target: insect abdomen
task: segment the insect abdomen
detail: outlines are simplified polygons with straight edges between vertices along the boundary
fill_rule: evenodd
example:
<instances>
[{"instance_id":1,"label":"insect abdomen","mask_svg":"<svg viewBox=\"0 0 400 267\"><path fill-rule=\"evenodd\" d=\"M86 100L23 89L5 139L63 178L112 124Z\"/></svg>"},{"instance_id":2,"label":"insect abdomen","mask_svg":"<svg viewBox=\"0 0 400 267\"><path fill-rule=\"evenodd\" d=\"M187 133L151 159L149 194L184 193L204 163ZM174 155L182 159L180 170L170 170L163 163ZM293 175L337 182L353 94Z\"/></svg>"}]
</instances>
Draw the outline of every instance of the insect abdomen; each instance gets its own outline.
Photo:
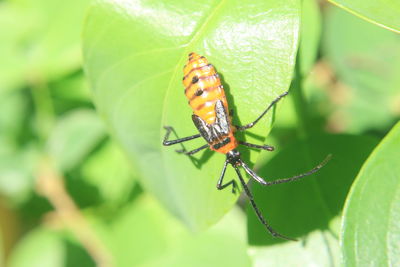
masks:
<instances>
[{"instance_id":1,"label":"insect abdomen","mask_svg":"<svg viewBox=\"0 0 400 267\"><path fill-rule=\"evenodd\" d=\"M214 68L208 61L206 58L195 53L190 53L188 62L184 68L184 75L183 82L185 89L185 94L194 113L202 119L208 124L211 124L215 122L215 104L217 100L221 100L227 111L228 107L224 90L219 77Z\"/></svg>"},{"instance_id":2,"label":"insect abdomen","mask_svg":"<svg viewBox=\"0 0 400 267\"><path fill-rule=\"evenodd\" d=\"M206 58L195 53L190 53L188 61L184 68L184 73L183 82L185 89L185 94L189 101L189 104L193 110L195 117L194 121L196 126L209 144L212 150L225 154L237 147L238 143L234 136L234 132L228 112L228 105L223 87L220 79L214 68ZM216 111L216 105L218 101L218 114ZM224 127L228 130L223 131ZM221 102L223 107L221 110Z\"/></svg>"}]
</instances>

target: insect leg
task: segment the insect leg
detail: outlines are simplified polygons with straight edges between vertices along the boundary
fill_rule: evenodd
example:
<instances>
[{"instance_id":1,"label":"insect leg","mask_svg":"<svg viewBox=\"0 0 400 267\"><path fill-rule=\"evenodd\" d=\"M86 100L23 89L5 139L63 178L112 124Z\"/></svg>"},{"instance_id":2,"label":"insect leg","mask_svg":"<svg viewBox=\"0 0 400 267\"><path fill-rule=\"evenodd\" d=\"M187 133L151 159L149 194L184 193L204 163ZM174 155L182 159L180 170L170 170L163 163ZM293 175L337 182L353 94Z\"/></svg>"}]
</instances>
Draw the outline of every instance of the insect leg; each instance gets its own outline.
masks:
<instances>
[{"instance_id":1,"label":"insect leg","mask_svg":"<svg viewBox=\"0 0 400 267\"><path fill-rule=\"evenodd\" d=\"M220 190L224 189L230 185L232 185L232 193L235 193L236 185L236 184L235 180L231 180L231 181L225 184L222 184L225 173L228 163L228 161L225 161L221 174L216 186L218 190Z\"/></svg>"},{"instance_id":2,"label":"insect leg","mask_svg":"<svg viewBox=\"0 0 400 267\"><path fill-rule=\"evenodd\" d=\"M259 145L248 143L243 141L239 141L239 144L245 145L245 146L253 148L261 149L271 151L275 150L273 146L265 145Z\"/></svg>"},{"instance_id":3,"label":"insect leg","mask_svg":"<svg viewBox=\"0 0 400 267\"><path fill-rule=\"evenodd\" d=\"M183 149L179 150L176 150L177 153L182 153L186 155L192 155L204 149L210 147L208 146L210 145L206 144L202 146L193 150L189 151L188 152Z\"/></svg>"},{"instance_id":4,"label":"insect leg","mask_svg":"<svg viewBox=\"0 0 400 267\"><path fill-rule=\"evenodd\" d=\"M274 99L263 113L254 121L248 124L241 126L235 126L238 131L243 131L247 129L251 128L267 113L277 102L288 94L288 92L284 92L284 93L280 95L275 99Z\"/></svg>"},{"instance_id":5,"label":"insect leg","mask_svg":"<svg viewBox=\"0 0 400 267\"><path fill-rule=\"evenodd\" d=\"M262 178L257 175L254 171L243 162L241 162L241 165L249 175L259 183L263 185L268 185L268 182L267 182Z\"/></svg>"},{"instance_id":6,"label":"insect leg","mask_svg":"<svg viewBox=\"0 0 400 267\"><path fill-rule=\"evenodd\" d=\"M246 172L254 179L261 184L265 186L269 186L282 183L291 182L302 178L310 175L316 172L322 168L331 158L331 154L329 154L321 163L308 172L293 176L294 177L280 179L269 182L270 181L266 181L260 177L251 169L243 162L241 163Z\"/></svg>"},{"instance_id":7,"label":"insect leg","mask_svg":"<svg viewBox=\"0 0 400 267\"><path fill-rule=\"evenodd\" d=\"M257 216L260 221L267 229L272 236L277 237L291 241L296 241L298 240L283 235L274 230L262 215L259 209L256 204L253 196L246 184L239 170L235 165L234 168L244 189L247 196Z\"/></svg>"},{"instance_id":8,"label":"insect leg","mask_svg":"<svg viewBox=\"0 0 400 267\"><path fill-rule=\"evenodd\" d=\"M178 139L174 140L168 140L169 136L173 129L172 127L168 126L164 126L164 127L166 130L167 131L163 140L163 145L166 146L174 145L175 144L180 143L194 139L199 137L202 135L198 134L194 135L183 138Z\"/></svg>"}]
</instances>

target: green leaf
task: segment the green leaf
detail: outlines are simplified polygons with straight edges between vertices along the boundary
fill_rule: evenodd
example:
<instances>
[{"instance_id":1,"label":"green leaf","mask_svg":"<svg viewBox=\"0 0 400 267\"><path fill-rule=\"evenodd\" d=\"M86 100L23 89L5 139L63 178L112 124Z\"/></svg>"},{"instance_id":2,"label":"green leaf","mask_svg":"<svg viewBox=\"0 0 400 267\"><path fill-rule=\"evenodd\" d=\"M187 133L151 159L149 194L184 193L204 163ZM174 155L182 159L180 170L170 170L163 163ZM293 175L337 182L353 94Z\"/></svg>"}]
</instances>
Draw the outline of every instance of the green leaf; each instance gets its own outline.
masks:
<instances>
[{"instance_id":1,"label":"green leaf","mask_svg":"<svg viewBox=\"0 0 400 267\"><path fill-rule=\"evenodd\" d=\"M8 265L12 267L35 266L42 266L46 267L59 266L64 266L64 259L65 257L63 251L62 244L55 234L44 230L37 230L29 234L23 239L22 239L13 252L10 258L10 265Z\"/></svg>"},{"instance_id":2,"label":"green leaf","mask_svg":"<svg viewBox=\"0 0 400 267\"><path fill-rule=\"evenodd\" d=\"M67 111L75 108L90 107L93 105L91 99L91 93L85 77L82 70L80 70L72 74L57 80L49 83L48 87L49 86L54 108L56 114L61 114Z\"/></svg>"},{"instance_id":3,"label":"green leaf","mask_svg":"<svg viewBox=\"0 0 400 267\"><path fill-rule=\"evenodd\" d=\"M18 140L22 132L26 131L26 117L30 111L28 111L28 101L23 93L18 91L1 94L0 92L0 130L0 138L2 138L8 142L10 146L17 146ZM5 150L3 146L0 146L0 155Z\"/></svg>"},{"instance_id":4,"label":"green leaf","mask_svg":"<svg viewBox=\"0 0 400 267\"><path fill-rule=\"evenodd\" d=\"M192 112L183 93L182 72L188 53L194 51L207 57L216 67L223 78L229 101L235 113L234 123L247 123L255 119L277 95L288 89L291 80L298 42L300 3L296 0L259 1L249 3L241 1L208 1L200 3L189 1L158 1L129 3L118 1L97 1L90 10L86 24L83 38L86 70L92 85L97 108L107 121L115 138L122 144L133 164L138 165L143 186L151 192L172 212L193 229L202 229L216 222L232 207L238 196L227 190L220 192L215 188L225 156L207 151L198 155L200 165L195 165L193 159L177 154L174 150L183 146L162 147L163 125L173 125L179 138L197 133L191 119ZM260 143L270 129L264 125L271 122L271 113L251 132L255 135L247 136L246 141ZM200 146L205 141L198 140L185 144L186 150ZM254 161L257 152L244 152L244 159ZM229 169L226 177L233 177L233 171Z\"/></svg>"},{"instance_id":5,"label":"green leaf","mask_svg":"<svg viewBox=\"0 0 400 267\"><path fill-rule=\"evenodd\" d=\"M257 169L259 175L270 181L303 173L311 169L324 159L328 153L332 153L332 159L318 172L297 182L278 185L267 188L253 182L253 190L256 202L269 222L275 230L290 237L300 239L300 242L287 242L272 237L258 220L253 211L248 206L248 225L249 241L252 246L254 262L260 262L255 266L272 266L279 265L280 260L285 259L285 264L303 266L340 266L340 252L338 239L340 227L340 217L346 196L352 182L362 164L376 144L375 138L347 135L332 135L324 134L310 137L307 141L298 141L283 149L266 164L260 163L261 167ZM289 257L287 251L291 251L296 256Z\"/></svg>"},{"instance_id":6,"label":"green leaf","mask_svg":"<svg viewBox=\"0 0 400 267\"><path fill-rule=\"evenodd\" d=\"M75 0L65 1L43 0L14 0L0 3L0 14L5 16L0 21L5 23L0 24L2 34L0 38L0 56L4 55L5 63L3 60L0 69L0 81L5 80L7 87L20 86L22 81L38 82L40 83L47 79L55 79L77 68L81 65L81 59L80 36L84 12L88 4L92 0ZM6 68L3 74L3 67Z\"/></svg>"},{"instance_id":7,"label":"green leaf","mask_svg":"<svg viewBox=\"0 0 400 267\"><path fill-rule=\"evenodd\" d=\"M3 144L0 142L0 164L0 195L4 195L11 204L21 204L27 201L33 192L34 182L34 173L36 170L40 153L39 149L33 144L26 145L23 149L19 150L14 149L10 149L6 151L2 151L7 144Z\"/></svg>"},{"instance_id":8,"label":"green leaf","mask_svg":"<svg viewBox=\"0 0 400 267\"><path fill-rule=\"evenodd\" d=\"M329 1L345 10L370 22L378 25L384 28L400 33L400 2L396 0L327 0Z\"/></svg>"},{"instance_id":9,"label":"green leaf","mask_svg":"<svg viewBox=\"0 0 400 267\"><path fill-rule=\"evenodd\" d=\"M18 9L8 1L2 1L0 4L0 56L1 60L0 69L0 93L22 85L24 76L25 67L24 56L21 52L21 44L29 27L27 23L15 23L24 20L24 17Z\"/></svg>"},{"instance_id":10,"label":"green leaf","mask_svg":"<svg viewBox=\"0 0 400 267\"><path fill-rule=\"evenodd\" d=\"M252 257L253 267L274 266L281 266L283 262L285 266L302 266L306 267L317 266L323 266L340 267L340 249L337 237L328 230L316 230L309 233L308 234L306 239L299 242L287 242L273 246L252 246L249 250ZM330 228L337 230L340 228L340 217L335 217L330 224Z\"/></svg>"},{"instance_id":11,"label":"green leaf","mask_svg":"<svg viewBox=\"0 0 400 267\"><path fill-rule=\"evenodd\" d=\"M327 11L324 44L324 50L327 58L338 78L335 97L340 101L335 101L335 116L340 115L341 120L336 121L336 128L342 129L348 132L357 133L375 129L383 129L391 126L393 122L400 114L400 77L398 73L400 69L400 50L396 48L400 46L400 39L397 34L383 29L359 19L338 8L332 8Z\"/></svg>"},{"instance_id":12,"label":"green leaf","mask_svg":"<svg viewBox=\"0 0 400 267\"><path fill-rule=\"evenodd\" d=\"M57 267L80 266L84 267L91 266L95 266L92 260L83 248L74 240L64 233L51 230L44 228L37 228L25 236L17 245L10 256L9 263L9 267L52 267L59 266Z\"/></svg>"},{"instance_id":13,"label":"green leaf","mask_svg":"<svg viewBox=\"0 0 400 267\"><path fill-rule=\"evenodd\" d=\"M400 155L400 123L399 121L375 149L363 166L352 186L350 193L347 199L342 224L342 230L341 237L343 246L342 250L345 266L364 266L368 265L381 266L396 266L400 261L400 230L399 226L400 216L400 167L399 163Z\"/></svg>"},{"instance_id":14,"label":"green leaf","mask_svg":"<svg viewBox=\"0 0 400 267\"><path fill-rule=\"evenodd\" d=\"M209 266L207 267L232 266L242 267L251 266L247 251L244 219L244 215L239 209L234 209L217 224L206 231L194 234L186 229L182 224L169 214L152 198L147 195L141 195L132 205L128 205L111 219L101 223L97 221L96 229L103 239L103 243L107 245L113 257L115 266L141 266L151 267L166 266L183 267L187 266L196 267Z\"/></svg>"},{"instance_id":15,"label":"green leaf","mask_svg":"<svg viewBox=\"0 0 400 267\"><path fill-rule=\"evenodd\" d=\"M90 184L96 186L100 194L106 205L112 205L119 204L127 200L130 194L135 186L136 180L133 174L132 169L127 160L113 141L108 141L90 157L85 162L82 167L82 178Z\"/></svg>"},{"instance_id":16,"label":"green leaf","mask_svg":"<svg viewBox=\"0 0 400 267\"><path fill-rule=\"evenodd\" d=\"M311 70L314 64L318 54L321 31L321 16L318 4L316 0L302 0L301 33L299 53L300 71L303 76L306 76Z\"/></svg>"},{"instance_id":17,"label":"green leaf","mask_svg":"<svg viewBox=\"0 0 400 267\"><path fill-rule=\"evenodd\" d=\"M78 109L74 111L66 114L58 120L56 125L48 140L47 147L48 152L53 158L60 169L65 170L69 170L78 165L95 147L102 140L106 137L104 126L102 122L93 110L83 109Z\"/></svg>"}]
</instances>

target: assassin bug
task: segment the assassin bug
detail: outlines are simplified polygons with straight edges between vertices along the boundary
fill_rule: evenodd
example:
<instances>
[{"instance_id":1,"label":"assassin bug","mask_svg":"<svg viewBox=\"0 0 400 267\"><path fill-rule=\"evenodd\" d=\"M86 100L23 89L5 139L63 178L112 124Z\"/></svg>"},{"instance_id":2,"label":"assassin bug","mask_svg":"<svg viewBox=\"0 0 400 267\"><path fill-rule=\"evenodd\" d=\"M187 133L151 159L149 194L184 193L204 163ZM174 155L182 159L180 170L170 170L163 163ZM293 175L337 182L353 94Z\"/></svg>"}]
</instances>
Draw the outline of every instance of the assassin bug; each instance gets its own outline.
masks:
<instances>
[{"instance_id":1,"label":"assassin bug","mask_svg":"<svg viewBox=\"0 0 400 267\"><path fill-rule=\"evenodd\" d=\"M262 215L256 204L252 194L245 182L240 172L239 167L241 167L255 180L262 185L267 186L294 181L312 174L316 172L324 166L330 158L330 155L318 165L308 172L304 173L288 178L281 179L269 182L260 177L245 163L241 159L240 154L236 149L239 144L249 147L271 151L275 150L272 146L252 144L237 140L233 134L237 131L243 131L251 128L258 123L263 116L281 99L289 93L287 92L281 94L274 100L269 105L256 120L243 126L236 126L232 124L231 116L227 113L228 105L224 90L217 72L205 57L192 52L189 55L188 61L184 68L184 72L183 83L185 87L185 94L193 111L192 119L200 134L198 134L174 140L168 140L170 134L173 129L169 126L165 126L166 132L163 142L163 146L169 146L202 137L206 140L207 144L193 150L187 152L182 150L178 151L187 155L191 155L204 149L208 148L220 153L226 154L226 159L220 176L217 183L217 189L221 190L230 185L235 188L236 184L234 180L223 184L223 180L228 163L232 165L257 216L261 222L273 236L289 240L296 240L283 235L274 230Z\"/></svg>"}]
</instances>

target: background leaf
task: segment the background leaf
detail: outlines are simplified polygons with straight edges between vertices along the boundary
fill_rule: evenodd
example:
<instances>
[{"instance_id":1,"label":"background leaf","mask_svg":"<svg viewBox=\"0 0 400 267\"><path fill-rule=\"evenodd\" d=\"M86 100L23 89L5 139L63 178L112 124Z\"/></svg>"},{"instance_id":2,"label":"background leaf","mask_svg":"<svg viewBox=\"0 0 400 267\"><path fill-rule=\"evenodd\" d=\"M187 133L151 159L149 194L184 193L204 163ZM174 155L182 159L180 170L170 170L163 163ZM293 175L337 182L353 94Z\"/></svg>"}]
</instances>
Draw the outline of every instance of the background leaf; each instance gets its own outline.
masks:
<instances>
[{"instance_id":1,"label":"background leaf","mask_svg":"<svg viewBox=\"0 0 400 267\"><path fill-rule=\"evenodd\" d=\"M82 248L76 241L67 234L60 231L56 231L45 228L39 228L29 233L17 246L10 257L9 264L10 267L51 267L58 266L62 267L83 266L95 266L88 254Z\"/></svg>"},{"instance_id":2,"label":"background leaf","mask_svg":"<svg viewBox=\"0 0 400 267\"><path fill-rule=\"evenodd\" d=\"M347 200L342 225L342 252L345 266L363 266L367 265L382 266L396 266L400 261L400 230L399 226L400 216L400 168L399 164L400 154L400 123L397 123L365 162L352 187Z\"/></svg>"},{"instance_id":3,"label":"background leaf","mask_svg":"<svg viewBox=\"0 0 400 267\"><path fill-rule=\"evenodd\" d=\"M96 227L115 257L115 266L131 266L133 262L137 266L172 266L176 267L193 266L235 266L240 267L251 266L246 250L246 243L244 221L244 214L238 209L233 210L214 226L201 233L193 234L178 221L168 213L152 198L143 194L135 200L132 205L127 206L121 210L109 220L102 222L97 221Z\"/></svg>"},{"instance_id":4,"label":"background leaf","mask_svg":"<svg viewBox=\"0 0 400 267\"><path fill-rule=\"evenodd\" d=\"M0 64L0 92L2 93L7 90L7 91L22 85L24 82L24 73L25 69L24 64L24 55L20 52L22 42L29 26L27 24L15 23L17 21L21 21L24 19L24 15L13 5L8 2L2 1L0 4L0 30L2 34L0 36L0 57L2 60L2 64Z\"/></svg>"},{"instance_id":5,"label":"background leaf","mask_svg":"<svg viewBox=\"0 0 400 267\"><path fill-rule=\"evenodd\" d=\"M26 82L35 83L40 83L46 81L46 79L55 79L79 67L81 63L80 35L83 16L87 6L90 0L72 0L67 2L48 0L12 0L8 1L1 1L0 6L0 29L2 33L0 37L0 58L2 58L2 63L0 66L0 90L10 90L24 86ZM15 23L20 21L24 23Z\"/></svg>"},{"instance_id":6,"label":"background leaf","mask_svg":"<svg viewBox=\"0 0 400 267\"><path fill-rule=\"evenodd\" d=\"M114 136L126 150L132 163L138 164L142 182L146 189L152 192L171 211L193 229L201 229L214 223L231 208L238 196L228 191L220 192L214 188L225 157L207 151L200 155L199 165L194 165L195 160L176 154L173 148L162 147L163 125L173 125L180 138L197 132L190 119L192 113L182 92L182 69L189 52L195 51L207 57L221 73L231 106L236 113L235 123L246 123L255 119L276 96L288 88L292 75L298 40L300 10L299 1L287 0L283 1L258 1L248 4L241 1L230 1L194 3L190 1L174 2L137 2L133 4L117 1L98 1L92 6L86 23L84 35L84 49L86 69L92 84L97 107L110 126ZM270 129L261 125L246 137L247 141L260 143ZM255 159L256 152L244 152L244 158L249 162ZM202 141L193 141L187 147L193 148L200 145ZM233 170L228 170L228 177L233 175ZM267 119L271 123L271 113Z\"/></svg>"},{"instance_id":7,"label":"background leaf","mask_svg":"<svg viewBox=\"0 0 400 267\"><path fill-rule=\"evenodd\" d=\"M400 79L397 74L400 70L400 52L397 48L400 44L400 36L359 19L338 8L331 8L327 11L324 44L324 51L326 56L339 80L335 87L331 89L331 95L336 94L335 109L336 114L340 114L341 120L336 122L337 127L347 132L356 133L389 127L400 115Z\"/></svg>"},{"instance_id":8,"label":"background leaf","mask_svg":"<svg viewBox=\"0 0 400 267\"><path fill-rule=\"evenodd\" d=\"M87 154L89 154L100 141L105 138L105 130L102 122L95 113L94 111L82 109L65 114L58 122L49 138L47 146L49 154L53 157L59 167L63 170L69 170L74 167L84 159Z\"/></svg>"},{"instance_id":9,"label":"background leaf","mask_svg":"<svg viewBox=\"0 0 400 267\"><path fill-rule=\"evenodd\" d=\"M97 187L105 205L110 206L117 205L125 202L130 197L133 190L137 187L135 178L132 174L132 169L126 158L121 152L120 148L112 141L108 141L98 149L95 154L88 158L82 167L82 177L87 183Z\"/></svg>"},{"instance_id":10,"label":"background leaf","mask_svg":"<svg viewBox=\"0 0 400 267\"><path fill-rule=\"evenodd\" d=\"M67 2L48 0L14 0L9 4L14 8L22 15L26 25L24 37L18 44L19 52L24 55L24 64L26 79L36 81L38 78L40 82L45 79L54 79L63 75L80 66L81 63L79 35L81 31L82 22L86 8L91 0L72 0ZM6 31L13 31L13 26Z\"/></svg>"},{"instance_id":11,"label":"background leaf","mask_svg":"<svg viewBox=\"0 0 400 267\"><path fill-rule=\"evenodd\" d=\"M321 34L321 16L319 8L317 1L313 0L303 0L302 3L301 26L301 34L299 51L300 73L305 76L310 72L317 58Z\"/></svg>"},{"instance_id":12,"label":"background leaf","mask_svg":"<svg viewBox=\"0 0 400 267\"><path fill-rule=\"evenodd\" d=\"M293 176L311 169L324 159L328 153L332 153L332 160L317 173L299 182L279 185L268 188L263 187L253 182L253 191L258 204L274 229L281 233L291 237L300 239L300 242L284 242L280 239L272 238L254 214L252 209L248 207L248 226L249 242L252 247L255 262L260 262L255 266L279 265L279 260L285 259L285 264L307 266L323 266L328 265L339 266L340 260L340 252L338 238L339 234L341 210L351 184L361 165L376 143L375 138L346 135L329 135L325 134L312 136L306 141L297 141L280 151L266 164L257 162L259 176L269 180ZM287 255L288 251L295 251L292 258ZM278 246L271 246L278 243Z\"/></svg>"},{"instance_id":13,"label":"background leaf","mask_svg":"<svg viewBox=\"0 0 400 267\"><path fill-rule=\"evenodd\" d=\"M395 0L329 0L329 1L350 12L368 21L390 30L395 31L400 33L400 5L399 1Z\"/></svg>"}]
</instances>

